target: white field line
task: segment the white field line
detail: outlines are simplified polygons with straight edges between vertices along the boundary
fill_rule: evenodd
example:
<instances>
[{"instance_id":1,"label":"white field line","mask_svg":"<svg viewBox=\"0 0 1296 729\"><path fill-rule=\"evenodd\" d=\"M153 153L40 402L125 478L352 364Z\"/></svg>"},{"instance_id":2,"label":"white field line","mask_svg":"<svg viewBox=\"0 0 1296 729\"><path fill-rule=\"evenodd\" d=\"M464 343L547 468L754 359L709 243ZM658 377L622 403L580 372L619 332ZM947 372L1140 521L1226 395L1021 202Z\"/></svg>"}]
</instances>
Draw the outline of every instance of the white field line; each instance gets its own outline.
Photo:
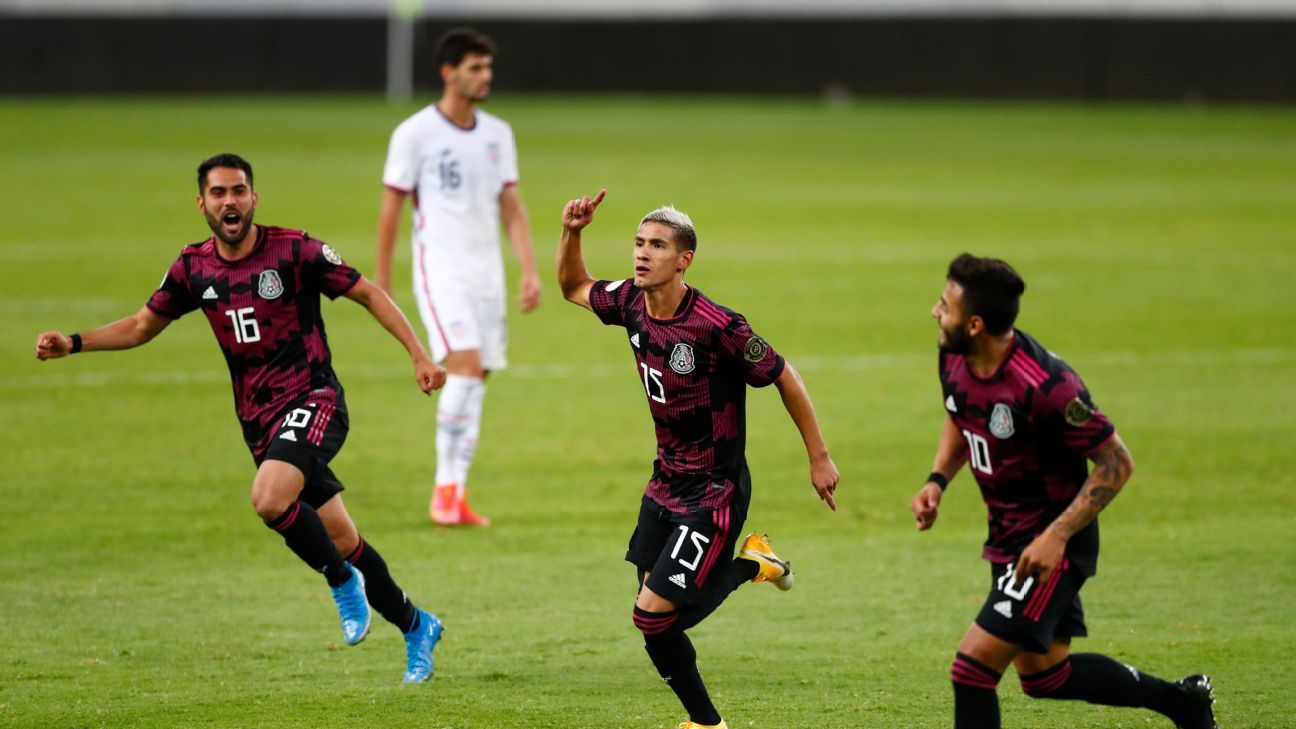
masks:
<instances>
[{"instance_id":1,"label":"white field line","mask_svg":"<svg viewBox=\"0 0 1296 729\"><path fill-rule=\"evenodd\" d=\"M42 365L47 371L40 374L7 378L0 382L0 391L76 388L140 386L229 385L229 375L225 369L171 370L116 372L76 370L59 372L59 368L78 368L70 362L53 362ZM1120 351L1082 353L1064 358L1083 367L1127 366L1195 367L1228 364L1264 366L1286 363L1296 359L1296 348L1249 348L1241 349L1146 352ZM935 369L935 352L919 354L885 354L798 356L790 359L799 370L856 372L910 368ZM626 362L612 363L602 362L523 364L511 366L502 377L549 380L625 377L635 368ZM344 383L368 381L391 381L412 375L408 366L393 365L376 367L339 367Z\"/></svg>"}]
</instances>

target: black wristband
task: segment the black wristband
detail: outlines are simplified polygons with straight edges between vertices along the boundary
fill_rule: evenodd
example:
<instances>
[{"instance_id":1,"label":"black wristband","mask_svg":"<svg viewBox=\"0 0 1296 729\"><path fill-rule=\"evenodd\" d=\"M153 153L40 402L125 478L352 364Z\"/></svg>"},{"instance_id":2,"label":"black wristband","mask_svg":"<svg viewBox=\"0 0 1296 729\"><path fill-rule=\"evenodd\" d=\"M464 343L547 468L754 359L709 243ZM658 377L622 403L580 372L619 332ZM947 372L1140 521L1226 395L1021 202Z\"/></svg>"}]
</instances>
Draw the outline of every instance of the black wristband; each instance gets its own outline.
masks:
<instances>
[{"instance_id":1,"label":"black wristband","mask_svg":"<svg viewBox=\"0 0 1296 729\"><path fill-rule=\"evenodd\" d=\"M932 472L927 478L927 482L930 483L934 482L938 485L942 492L948 487L948 479L942 474L938 472Z\"/></svg>"},{"instance_id":2,"label":"black wristband","mask_svg":"<svg viewBox=\"0 0 1296 729\"><path fill-rule=\"evenodd\" d=\"M81 335L78 333L74 333L69 336L71 343L71 347L70 354L75 354L82 351L83 343Z\"/></svg>"}]
</instances>

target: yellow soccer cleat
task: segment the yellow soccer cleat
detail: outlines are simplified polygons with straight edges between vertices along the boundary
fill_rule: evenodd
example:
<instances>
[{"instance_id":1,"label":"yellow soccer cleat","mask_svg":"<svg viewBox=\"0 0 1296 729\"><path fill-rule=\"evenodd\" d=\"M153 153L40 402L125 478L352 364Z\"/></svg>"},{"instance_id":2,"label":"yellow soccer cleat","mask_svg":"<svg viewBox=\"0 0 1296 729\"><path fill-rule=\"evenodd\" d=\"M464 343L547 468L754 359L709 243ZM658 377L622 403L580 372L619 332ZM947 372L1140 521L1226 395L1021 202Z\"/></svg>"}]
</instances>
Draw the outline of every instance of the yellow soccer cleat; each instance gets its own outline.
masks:
<instances>
[{"instance_id":1,"label":"yellow soccer cleat","mask_svg":"<svg viewBox=\"0 0 1296 729\"><path fill-rule=\"evenodd\" d=\"M752 582L770 582L781 590L786 591L792 588L794 579L790 562L781 560L773 553L768 536L753 532L746 537L739 554L740 558L744 558L757 562L760 568L758 573Z\"/></svg>"},{"instance_id":2,"label":"yellow soccer cleat","mask_svg":"<svg viewBox=\"0 0 1296 729\"><path fill-rule=\"evenodd\" d=\"M722 719L719 724L713 725L705 725L689 721L678 724L678 729L728 729L727 725Z\"/></svg>"}]
</instances>

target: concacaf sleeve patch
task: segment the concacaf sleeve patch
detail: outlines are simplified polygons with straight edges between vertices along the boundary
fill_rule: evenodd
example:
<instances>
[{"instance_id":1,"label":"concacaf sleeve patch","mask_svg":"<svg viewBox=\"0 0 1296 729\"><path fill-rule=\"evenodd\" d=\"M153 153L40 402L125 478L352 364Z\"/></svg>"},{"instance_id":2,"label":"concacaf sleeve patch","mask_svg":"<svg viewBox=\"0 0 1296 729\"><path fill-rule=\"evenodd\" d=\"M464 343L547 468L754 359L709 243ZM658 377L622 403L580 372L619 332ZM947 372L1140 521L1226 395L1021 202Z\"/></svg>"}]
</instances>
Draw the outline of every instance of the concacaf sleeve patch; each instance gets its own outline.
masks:
<instances>
[{"instance_id":1,"label":"concacaf sleeve patch","mask_svg":"<svg viewBox=\"0 0 1296 729\"><path fill-rule=\"evenodd\" d=\"M764 359L769 349L769 344L759 336L753 335L747 341L744 346L743 351L744 358L751 363L759 362Z\"/></svg>"},{"instance_id":2,"label":"concacaf sleeve patch","mask_svg":"<svg viewBox=\"0 0 1296 729\"><path fill-rule=\"evenodd\" d=\"M1094 409L1083 401L1081 398L1077 397L1070 402L1066 407L1065 412L1065 420L1069 425L1077 427L1082 426L1088 422L1094 415Z\"/></svg>"},{"instance_id":3,"label":"concacaf sleeve patch","mask_svg":"<svg viewBox=\"0 0 1296 729\"><path fill-rule=\"evenodd\" d=\"M325 243L322 247L322 252L325 259L334 265L342 265L343 261L339 254L330 246Z\"/></svg>"}]
</instances>

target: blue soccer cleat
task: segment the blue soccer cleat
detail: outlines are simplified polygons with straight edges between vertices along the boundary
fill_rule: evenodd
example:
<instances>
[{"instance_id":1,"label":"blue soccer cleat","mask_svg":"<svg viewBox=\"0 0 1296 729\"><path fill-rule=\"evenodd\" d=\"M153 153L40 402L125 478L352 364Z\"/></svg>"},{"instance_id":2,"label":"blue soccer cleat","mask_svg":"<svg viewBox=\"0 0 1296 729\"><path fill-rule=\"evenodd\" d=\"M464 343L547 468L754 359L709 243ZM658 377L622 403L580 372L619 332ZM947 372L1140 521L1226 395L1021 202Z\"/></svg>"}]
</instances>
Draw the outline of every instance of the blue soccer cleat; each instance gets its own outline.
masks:
<instances>
[{"instance_id":1,"label":"blue soccer cleat","mask_svg":"<svg viewBox=\"0 0 1296 729\"><path fill-rule=\"evenodd\" d=\"M339 612L345 642L349 645L356 645L365 638L370 628L372 615L367 602L364 587L364 577L355 567L347 563L346 565L352 574L351 579L339 586L332 588L332 594Z\"/></svg>"},{"instance_id":2,"label":"blue soccer cleat","mask_svg":"<svg viewBox=\"0 0 1296 729\"><path fill-rule=\"evenodd\" d=\"M432 675L434 667L432 654L443 632L443 624L437 617L421 609L417 609L415 627L404 635L407 653L407 670L403 678L404 683L416 683L428 680Z\"/></svg>"}]
</instances>

